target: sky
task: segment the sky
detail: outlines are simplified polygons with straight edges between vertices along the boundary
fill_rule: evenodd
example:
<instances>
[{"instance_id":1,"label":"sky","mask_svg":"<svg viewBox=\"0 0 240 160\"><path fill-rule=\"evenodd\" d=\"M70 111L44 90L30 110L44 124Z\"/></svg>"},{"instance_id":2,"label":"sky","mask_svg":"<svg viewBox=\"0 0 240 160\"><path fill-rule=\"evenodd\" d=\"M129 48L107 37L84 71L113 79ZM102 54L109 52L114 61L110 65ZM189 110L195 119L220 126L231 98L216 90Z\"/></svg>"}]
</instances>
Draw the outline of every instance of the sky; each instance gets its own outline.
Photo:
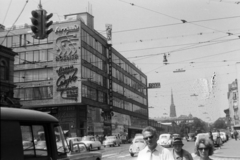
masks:
<instances>
[{"instance_id":1,"label":"sky","mask_svg":"<svg viewBox=\"0 0 240 160\"><path fill-rule=\"evenodd\" d=\"M224 109L228 109L228 101L227 96L228 88L228 84L232 83L237 77L236 63L240 61L240 4L235 0L87 0L42 0L41 2L44 9L49 13L53 13L52 21L62 21L64 14L87 12L91 13L94 17L94 28L106 37L105 24L112 24L112 39L113 47L117 50L130 61L136 64L148 78L148 83L160 82L161 87L154 89L148 89L148 96L149 100L148 105L154 107L149 109L149 116L153 118L158 117L169 116L171 101L171 91L172 89L177 116L190 114L203 120L209 122L214 122L217 118L225 116ZM30 24L31 11L37 9L40 0L0 0L0 23L8 27L14 24L18 25L26 23ZM163 59L164 53L168 61L167 65L163 63ZM181 70L185 72L174 72ZM214 78L214 84L211 82Z\"/></svg>"}]
</instances>

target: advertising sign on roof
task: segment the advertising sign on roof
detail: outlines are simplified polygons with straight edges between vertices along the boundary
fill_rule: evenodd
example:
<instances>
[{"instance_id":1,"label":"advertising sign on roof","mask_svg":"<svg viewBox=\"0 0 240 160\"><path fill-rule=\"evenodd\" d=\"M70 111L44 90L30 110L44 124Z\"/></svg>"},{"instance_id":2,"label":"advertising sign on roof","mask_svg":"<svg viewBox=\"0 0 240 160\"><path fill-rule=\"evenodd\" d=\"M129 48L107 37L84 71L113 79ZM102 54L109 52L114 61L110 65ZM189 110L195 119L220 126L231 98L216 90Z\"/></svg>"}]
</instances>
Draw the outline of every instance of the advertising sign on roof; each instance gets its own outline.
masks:
<instances>
[{"instance_id":1,"label":"advertising sign on roof","mask_svg":"<svg viewBox=\"0 0 240 160\"><path fill-rule=\"evenodd\" d=\"M148 89L149 87L149 89L154 88L160 88L160 82L155 82L157 83L149 83Z\"/></svg>"}]
</instances>

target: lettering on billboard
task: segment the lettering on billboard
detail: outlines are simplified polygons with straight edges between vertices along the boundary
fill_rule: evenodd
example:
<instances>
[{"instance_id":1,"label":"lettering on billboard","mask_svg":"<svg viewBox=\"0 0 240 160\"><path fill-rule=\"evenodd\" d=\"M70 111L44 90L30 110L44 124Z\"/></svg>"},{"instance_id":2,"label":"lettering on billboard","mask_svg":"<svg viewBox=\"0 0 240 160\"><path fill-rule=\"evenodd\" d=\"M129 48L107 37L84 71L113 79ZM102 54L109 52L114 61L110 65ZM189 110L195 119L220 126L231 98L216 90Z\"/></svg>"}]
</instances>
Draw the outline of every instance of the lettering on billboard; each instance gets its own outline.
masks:
<instances>
[{"instance_id":1,"label":"lettering on billboard","mask_svg":"<svg viewBox=\"0 0 240 160\"><path fill-rule=\"evenodd\" d=\"M147 88L160 88L160 83L149 83L149 87Z\"/></svg>"},{"instance_id":2,"label":"lettering on billboard","mask_svg":"<svg viewBox=\"0 0 240 160\"><path fill-rule=\"evenodd\" d=\"M80 26L79 28L79 25L74 25L72 26L62 27L62 28L58 26L55 28L55 33L62 32L72 31L76 31L79 30Z\"/></svg>"},{"instance_id":3,"label":"lettering on billboard","mask_svg":"<svg viewBox=\"0 0 240 160\"><path fill-rule=\"evenodd\" d=\"M69 83L70 84L76 81L78 77L76 76L78 69L73 67L74 66L71 66L67 67L61 67L57 70L56 71L59 77L58 78L56 82L57 90L58 91L60 91L61 97L64 99L73 99L77 101L78 93L78 87L75 86L69 87Z\"/></svg>"}]
</instances>

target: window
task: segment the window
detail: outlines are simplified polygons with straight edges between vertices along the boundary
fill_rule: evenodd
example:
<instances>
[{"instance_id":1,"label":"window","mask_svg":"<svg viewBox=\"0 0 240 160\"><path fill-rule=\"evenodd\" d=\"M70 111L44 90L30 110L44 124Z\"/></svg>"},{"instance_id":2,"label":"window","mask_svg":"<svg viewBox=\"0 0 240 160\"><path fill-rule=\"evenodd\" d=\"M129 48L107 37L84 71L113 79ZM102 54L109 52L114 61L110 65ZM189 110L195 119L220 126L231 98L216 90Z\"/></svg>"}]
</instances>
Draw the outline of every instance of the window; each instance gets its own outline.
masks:
<instances>
[{"instance_id":1,"label":"window","mask_svg":"<svg viewBox=\"0 0 240 160\"><path fill-rule=\"evenodd\" d=\"M51 86L43 86L41 87L36 87L24 88L20 88L14 89L14 97L16 98L20 98L20 100L36 100L45 99L49 99L53 98L53 87Z\"/></svg>"},{"instance_id":2,"label":"window","mask_svg":"<svg viewBox=\"0 0 240 160\"><path fill-rule=\"evenodd\" d=\"M23 153L25 158L36 157L47 157L48 155L47 141L46 140L44 128L42 125L22 125L21 128L22 139L23 149Z\"/></svg>"},{"instance_id":3,"label":"window","mask_svg":"<svg viewBox=\"0 0 240 160\"><path fill-rule=\"evenodd\" d=\"M0 63L0 79L3 80L8 80L8 65L6 61L5 60L1 60Z\"/></svg>"},{"instance_id":4,"label":"window","mask_svg":"<svg viewBox=\"0 0 240 160\"><path fill-rule=\"evenodd\" d=\"M42 62L47 61L47 50L40 50L40 61Z\"/></svg>"}]
</instances>

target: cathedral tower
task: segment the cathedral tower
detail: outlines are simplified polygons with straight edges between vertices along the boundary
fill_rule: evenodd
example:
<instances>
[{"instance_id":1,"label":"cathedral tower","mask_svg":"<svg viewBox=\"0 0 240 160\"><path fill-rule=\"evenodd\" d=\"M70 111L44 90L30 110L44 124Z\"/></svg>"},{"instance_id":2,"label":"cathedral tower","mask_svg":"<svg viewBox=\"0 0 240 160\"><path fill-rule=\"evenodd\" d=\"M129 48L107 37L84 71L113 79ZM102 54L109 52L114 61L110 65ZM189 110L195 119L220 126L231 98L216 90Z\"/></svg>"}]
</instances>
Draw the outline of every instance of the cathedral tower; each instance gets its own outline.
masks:
<instances>
[{"instance_id":1,"label":"cathedral tower","mask_svg":"<svg viewBox=\"0 0 240 160\"><path fill-rule=\"evenodd\" d=\"M171 91L171 99L170 112L170 117L176 117L176 109L174 103L172 89Z\"/></svg>"}]
</instances>

